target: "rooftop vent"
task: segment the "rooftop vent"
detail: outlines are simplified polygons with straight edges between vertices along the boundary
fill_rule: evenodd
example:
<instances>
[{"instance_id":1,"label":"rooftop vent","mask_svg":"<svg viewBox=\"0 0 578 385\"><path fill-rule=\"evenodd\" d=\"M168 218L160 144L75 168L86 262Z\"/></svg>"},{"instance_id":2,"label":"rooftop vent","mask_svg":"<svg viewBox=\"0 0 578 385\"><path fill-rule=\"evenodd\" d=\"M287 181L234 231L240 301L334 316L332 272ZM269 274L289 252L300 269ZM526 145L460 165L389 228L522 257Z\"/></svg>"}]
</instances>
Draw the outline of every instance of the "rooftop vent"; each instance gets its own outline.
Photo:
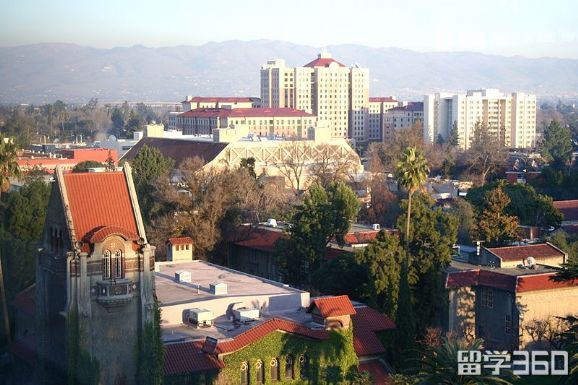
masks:
<instances>
[{"instance_id":1,"label":"rooftop vent","mask_svg":"<svg viewBox=\"0 0 578 385\"><path fill-rule=\"evenodd\" d=\"M208 327L212 326L214 316L211 310L197 308L193 308L188 310L188 315L187 319L188 323L194 326L199 327Z\"/></svg>"},{"instance_id":2,"label":"rooftop vent","mask_svg":"<svg viewBox=\"0 0 578 385\"><path fill-rule=\"evenodd\" d=\"M180 270L175 273L175 282L180 283L191 283L191 273L190 271Z\"/></svg>"},{"instance_id":3,"label":"rooftop vent","mask_svg":"<svg viewBox=\"0 0 578 385\"><path fill-rule=\"evenodd\" d=\"M377 224L372 224L372 229L376 231L379 231L380 229L380 224L376 223Z\"/></svg>"},{"instance_id":4,"label":"rooftop vent","mask_svg":"<svg viewBox=\"0 0 578 385\"><path fill-rule=\"evenodd\" d=\"M228 289L227 284L219 282L215 282L210 284L210 293L214 295L224 295L228 294Z\"/></svg>"},{"instance_id":5,"label":"rooftop vent","mask_svg":"<svg viewBox=\"0 0 578 385\"><path fill-rule=\"evenodd\" d=\"M235 319L240 321L243 322L258 320L260 315L259 314L259 309L251 308L244 308L234 309L233 312Z\"/></svg>"},{"instance_id":6,"label":"rooftop vent","mask_svg":"<svg viewBox=\"0 0 578 385\"><path fill-rule=\"evenodd\" d=\"M267 222L267 226L274 227L275 229L278 225L276 219L272 218L269 218Z\"/></svg>"}]
</instances>

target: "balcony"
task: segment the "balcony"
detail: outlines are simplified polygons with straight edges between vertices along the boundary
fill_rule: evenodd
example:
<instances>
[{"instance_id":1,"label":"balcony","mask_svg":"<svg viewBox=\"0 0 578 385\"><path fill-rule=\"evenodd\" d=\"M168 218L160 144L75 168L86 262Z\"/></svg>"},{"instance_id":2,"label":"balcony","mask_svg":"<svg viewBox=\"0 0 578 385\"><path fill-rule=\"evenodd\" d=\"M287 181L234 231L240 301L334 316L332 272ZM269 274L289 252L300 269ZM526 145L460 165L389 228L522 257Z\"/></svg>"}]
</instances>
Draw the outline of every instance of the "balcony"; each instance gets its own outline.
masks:
<instances>
[{"instance_id":1,"label":"balcony","mask_svg":"<svg viewBox=\"0 0 578 385\"><path fill-rule=\"evenodd\" d=\"M115 281L98 281L96 291L97 297L96 296L97 302L109 310L121 307L132 301L133 293L137 288L137 284L127 279L118 279Z\"/></svg>"}]
</instances>

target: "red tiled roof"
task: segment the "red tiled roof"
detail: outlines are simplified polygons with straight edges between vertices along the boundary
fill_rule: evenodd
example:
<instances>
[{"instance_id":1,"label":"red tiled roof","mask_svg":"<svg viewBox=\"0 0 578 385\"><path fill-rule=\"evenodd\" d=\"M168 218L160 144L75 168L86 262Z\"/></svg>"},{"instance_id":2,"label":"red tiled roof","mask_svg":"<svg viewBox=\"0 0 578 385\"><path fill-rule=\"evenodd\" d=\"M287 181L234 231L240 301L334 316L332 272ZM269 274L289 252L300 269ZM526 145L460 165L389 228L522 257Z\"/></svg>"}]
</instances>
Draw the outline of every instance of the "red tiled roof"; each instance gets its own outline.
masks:
<instances>
[{"instance_id":1,"label":"red tiled roof","mask_svg":"<svg viewBox=\"0 0 578 385\"><path fill-rule=\"evenodd\" d=\"M364 232L359 232L349 233L344 236L344 240L346 244L352 245L357 244L365 244L370 242L375 239L379 231L368 231Z\"/></svg>"},{"instance_id":2,"label":"red tiled roof","mask_svg":"<svg viewBox=\"0 0 578 385\"><path fill-rule=\"evenodd\" d=\"M387 102L399 102L390 96L387 97L369 97L369 102L376 102L380 103Z\"/></svg>"},{"instance_id":3,"label":"red tiled roof","mask_svg":"<svg viewBox=\"0 0 578 385\"><path fill-rule=\"evenodd\" d=\"M219 341L216 350L219 354L226 354L235 352L257 341L271 333L279 330L285 332L299 335L305 337L320 340L325 340L329 338L328 332L324 330L316 330L310 329L293 321L275 318L273 318L249 330L238 335L233 339L229 341Z\"/></svg>"},{"instance_id":4,"label":"red tiled roof","mask_svg":"<svg viewBox=\"0 0 578 385\"><path fill-rule=\"evenodd\" d=\"M64 178L74 230L77 239L86 242L90 240L92 233L99 230L104 226L120 228L133 234L138 234L136 222L125 176L123 172L103 172L101 173L74 173L64 174Z\"/></svg>"},{"instance_id":5,"label":"red tiled roof","mask_svg":"<svg viewBox=\"0 0 578 385\"><path fill-rule=\"evenodd\" d=\"M376 310L372 308L367 306L361 307L355 307L356 313L352 315L352 319L354 323L354 331L356 329L355 324L362 324L364 328L373 331L381 331L395 329L396 327L395 322L385 315Z\"/></svg>"},{"instance_id":6,"label":"red tiled roof","mask_svg":"<svg viewBox=\"0 0 578 385\"><path fill-rule=\"evenodd\" d=\"M553 206L559 210L563 215L564 221L578 221L578 200L565 200L563 201L554 201Z\"/></svg>"},{"instance_id":7,"label":"red tiled roof","mask_svg":"<svg viewBox=\"0 0 578 385\"><path fill-rule=\"evenodd\" d=\"M224 363L216 358L214 355L207 354L201 351L203 341L194 341L192 342L178 343L166 345L165 346L164 374L168 376L189 373L200 372L213 369L224 368Z\"/></svg>"},{"instance_id":8,"label":"red tiled roof","mask_svg":"<svg viewBox=\"0 0 578 385\"><path fill-rule=\"evenodd\" d=\"M35 336L31 335L23 338L15 342L10 345L9 349L12 354L20 359L32 367L36 365L36 340Z\"/></svg>"},{"instance_id":9,"label":"red tiled roof","mask_svg":"<svg viewBox=\"0 0 578 385\"><path fill-rule=\"evenodd\" d=\"M522 292L544 290L557 289L578 286L578 279L567 281L556 281L552 279L557 274L553 273L548 274L534 275L522 276L518 277L517 288L517 292Z\"/></svg>"},{"instance_id":10,"label":"red tiled roof","mask_svg":"<svg viewBox=\"0 0 578 385\"><path fill-rule=\"evenodd\" d=\"M352 315L356 314L356 310L353 307L352 303L347 295L342 295L340 296L335 296L315 298L312 302L307 311L307 312L311 312L314 307L317 307L320 313L323 318L340 316L347 315Z\"/></svg>"},{"instance_id":11,"label":"red tiled roof","mask_svg":"<svg viewBox=\"0 0 578 385\"><path fill-rule=\"evenodd\" d=\"M184 103L191 102L196 103L200 102L209 103L239 103L259 101L259 98L253 97L209 97L195 96L189 100L185 100L180 103Z\"/></svg>"},{"instance_id":12,"label":"red tiled roof","mask_svg":"<svg viewBox=\"0 0 578 385\"><path fill-rule=\"evenodd\" d=\"M181 245L192 244L193 242L191 237L173 237L168 239L168 243L172 244L173 245Z\"/></svg>"},{"instance_id":13,"label":"red tiled roof","mask_svg":"<svg viewBox=\"0 0 578 385\"><path fill-rule=\"evenodd\" d=\"M519 246L513 246L494 248L485 248L489 251L500 258L505 261L515 261L524 259L531 256L537 258L559 257L563 257L564 253L549 243L539 244Z\"/></svg>"},{"instance_id":14,"label":"red tiled roof","mask_svg":"<svg viewBox=\"0 0 578 385\"><path fill-rule=\"evenodd\" d=\"M16 295L11 303L11 305L20 311L27 315L31 316L35 316L35 284L34 284L23 290Z\"/></svg>"},{"instance_id":15,"label":"red tiled roof","mask_svg":"<svg viewBox=\"0 0 578 385\"><path fill-rule=\"evenodd\" d=\"M373 380L373 385L386 385L390 383L389 378L390 380L389 373L382 363L378 360L374 360L364 361L359 362L359 372L364 371L368 372L371 376Z\"/></svg>"},{"instance_id":16,"label":"red tiled roof","mask_svg":"<svg viewBox=\"0 0 578 385\"><path fill-rule=\"evenodd\" d=\"M259 250L267 252L273 252L275 248L275 244L280 238L284 237L284 233L279 231L272 231L258 228L253 230L248 236L250 236L247 239L240 241L234 243L235 245Z\"/></svg>"},{"instance_id":17,"label":"red tiled roof","mask_svg":"<svg viewBox=\"0 0 578 385\"><path fill-rule=\"evenodd\" d=\"M354 348L358 357L364 356L382 354L386 352L385 348L378 337L374 332L395 329L395 323L388 317L374 309L365 306L356 308L356 314L352 315L353 329L353 342Z\"/></svg>"},{"instance_id":18,"label":"red tiled roof","mask_svg":"<svg viewBox=\"0 0 578 385\"><path fill-rule=\"evenodd\" d=\"M463 271L451 272L447 274L446 281L446 288L455 288L469 286L475 286L478 284L478 280L480 269L474 269L476 270Z\"/></svg>"},{"instance_id":19,"label":"red tiled roof","mask_svg":"<svg viewBox=\"0 0 578 385\"><path fill-rule=\"evenodd\" d=\"M312 67L310 68L317 67L328 67L332 63L336 63L341 67L346 67L346 66L339 62L331 58L318 58L304 65L304 67Z\"/></svg>"},{"instance_id":20,"label":"red tiled roof","mask_svg":"<svg viewBox=\"0 0 578 385\"><path fill-rule=\"evenodd\" d=\"M122 228L113 226L104 226L92 234L89 240L90 243L100 242L109 236L114 234L119 235L123 237L128 240L137 240L140 238L134 233L132 233Z\"/></svg>"},{"instance_id":21,"label":"red tiled roof","mask_svg":"<svg viewBox=\"0 0 578 385\"><path fill-rule=\"evenodd\" d=\"M233 118L256 117L304 117L315 116L312 114L304 111L291 108L248 108L236 109L214 108L203 108L201 109L196 109L190 110L179 115L180 118L221 118L228 117Z\"/></svg>"}]
</instances>

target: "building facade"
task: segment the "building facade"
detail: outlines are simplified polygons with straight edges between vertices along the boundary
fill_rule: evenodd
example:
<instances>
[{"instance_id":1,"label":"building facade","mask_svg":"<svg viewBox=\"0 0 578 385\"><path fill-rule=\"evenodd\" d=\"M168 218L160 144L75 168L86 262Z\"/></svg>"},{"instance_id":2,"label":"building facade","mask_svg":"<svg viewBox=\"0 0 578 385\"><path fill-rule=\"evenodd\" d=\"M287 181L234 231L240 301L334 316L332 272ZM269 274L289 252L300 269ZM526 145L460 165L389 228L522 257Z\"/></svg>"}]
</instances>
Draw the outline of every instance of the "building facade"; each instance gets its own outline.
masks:
<instances>
[{"instance_id":1,"label":"building facade","mask_svg":"<svg viewBox=\"0 0 578 385\"><path fill-rule=\"evenodd\" d=\"M132 179L130 167L127 163L122 172L82 173L64 173L58 168L50 199L44 228L43 247L37 259L36 299L38 370L38 384L63 384L66 377L74 377L81 383L98 377L102 385L136 384L138 361L136 351L145 324L153 321L154 296L154 247L148 244Z\"/></svg>"},{"instance_id":2,"label":"building facade","mask_svg":"<svg viewBox=\"0 0 578 385\"><path fill-rule=\"evenodd\" d=\"M180 111L185 112L194 109L217 108L233 109L242 108L257 108L261 106L261 102L259 98L253 97L211 97L187 96L184 101L181 102L182 110Z\"/></svg>"},{"instance_id":3,"label":"building facade","mask_svg":"<svg viewBox=\"0 0 578 385\"><path fill-rule=\"evenodd\" d=\"M458 144L462 149L468 149L477 126L483 127L503 141L504 145L511 148L531 148L536 146L536 95L519 92L505 94L496 89L484 89L480 90L471 90L464 94L454 94L438 93L424 96L424 140L429 143L434 143L440 137L446 140L455 128L457 134Z\"/></svg>"},{"instance_id":4,"label":"building facade","mask_svg":"<svg viewBox=\"0 0 578 385\"><path fill-rule=\"evenodd\" d=\"M370 97L369 100L368 134L368 141L382 141L383 139L385 116L386 112L395 107L397 107L401 104L393 97Z\"/></svg>"},{"instance_id":5,"label":"building facade","mask_svg":"<svg viewBox=\"0 0 578 385\"><path fill-rule=\"evenodd\" d=\"M198 108L176 115L175 122L175 129L182 131L184 135L211 135L214 129L244 127L245 131L254 135L268 137L268 136L288 138L307 138L307 128L317 126L317 118L310 113L292 108L250 108L236 109L214 108Z\"/></svg>"},{"instance_id":6,"label":"building facade","mask_svg":"<svg viewBox=\"0 0 578 385\"><path fill-rule=\"evenodd\" d=\"M395 131L410 128L418 124L421 125L423 122L423 102L409 102L405 105L391 108L385 111L383 121L384 119L383 132L382 137L384 141L391 140Z\"/></svg>"},{"instance_id":7,"label":"building facade","mask_svg":"<svg viewBox=\"0 0 578 385\"><path fill-rule=\"evenodd\" d=\"M329 125L331 137L344 138L353 138L359 141L368 141L369 95L369 69L356 66L349 68L335 60L326 52L321 52L317 58L301 67L287 67L282 59L270 60L261 67L261 98L263 107L278 108L293 108L303 110L315 114L320 122L325 122Z\"/></svg>"}]
</instances>

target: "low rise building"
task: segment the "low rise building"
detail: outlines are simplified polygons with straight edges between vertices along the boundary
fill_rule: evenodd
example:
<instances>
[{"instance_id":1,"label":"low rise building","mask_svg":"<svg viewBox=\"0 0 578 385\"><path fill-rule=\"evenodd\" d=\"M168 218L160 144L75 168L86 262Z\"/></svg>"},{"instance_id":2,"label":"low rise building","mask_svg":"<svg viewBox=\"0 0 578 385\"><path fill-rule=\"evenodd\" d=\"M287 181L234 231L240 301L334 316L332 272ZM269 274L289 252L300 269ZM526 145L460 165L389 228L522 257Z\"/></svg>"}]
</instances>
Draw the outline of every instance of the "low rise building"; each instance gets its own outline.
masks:
<instances>
[{"instance_id":1,"label":"low rise building","mask_svg":"<svg viewBox=\"0 0 578 385\"><path fill-rule=\"evenodd\" d=\"M53 153L27 152L22 153L18 158L17 162L20 169L25 172L35 169L41 170L53 174L57 166L61 167L64 170L71 170L79 163L86 161L94 161L105 164L110 159L115 165L118 161L118 157L117 153L114 149L92 148L86 148L78 148L60 149Z\"/></svg>"},{"instance_id":2,"label":"low rise building","mask_svg":"<svg viewBox=\"0 0 578 385\"><path fill-rule=\"evenodd\" d=\"M578 280L560 281L555 279L560 266L568 258L565 253L551 244L541 244L495 248L482 248L478 254L473 254L468 262L453 261L447 271L445 287L449 290L449 305L448 330L471 338L482 338L486 348L492 349L511 350L530 347L539 340L534 328L537 323L551 322L558 317L564 317L578 312Z\"/></svg>"},{"instance_id":3,"label":"low rise building","mask_svg":"<svg viewBox=\"0 0 578 385\"><path fill-rule=\"evenodd\" d=\"M382 137L384 141L392 140L395 131L411 128L417 124L423 124L423 102L409 102L405 105L391 108L385 112L384 117L383 133Z\"/></svg>"},{"instance_id":4,"label":"low rise building","mask_svg":"<svg viewBox=\"0 0 578 385\"><path fill-rule=\"evenodd\" d=\"M382 141L383 137L386 112L395 107L400 106L400 102L391 96L386 97L369 97L369 105L368 128L368 137L369 141Z\"/></svg>"},{"instance_id":5,"label":"low rise building","mask_svg":"<svg viewBox=\"0 0 578 385\"><path fill-rule=\"evenodd\" d=\"M261 107L261 100L256 97L215 97L187 96L184 101L181 102L182 112L184 112L195 109L217 108L226 109L251 108L257 108Z\"/></svg>"}]
</instances>

